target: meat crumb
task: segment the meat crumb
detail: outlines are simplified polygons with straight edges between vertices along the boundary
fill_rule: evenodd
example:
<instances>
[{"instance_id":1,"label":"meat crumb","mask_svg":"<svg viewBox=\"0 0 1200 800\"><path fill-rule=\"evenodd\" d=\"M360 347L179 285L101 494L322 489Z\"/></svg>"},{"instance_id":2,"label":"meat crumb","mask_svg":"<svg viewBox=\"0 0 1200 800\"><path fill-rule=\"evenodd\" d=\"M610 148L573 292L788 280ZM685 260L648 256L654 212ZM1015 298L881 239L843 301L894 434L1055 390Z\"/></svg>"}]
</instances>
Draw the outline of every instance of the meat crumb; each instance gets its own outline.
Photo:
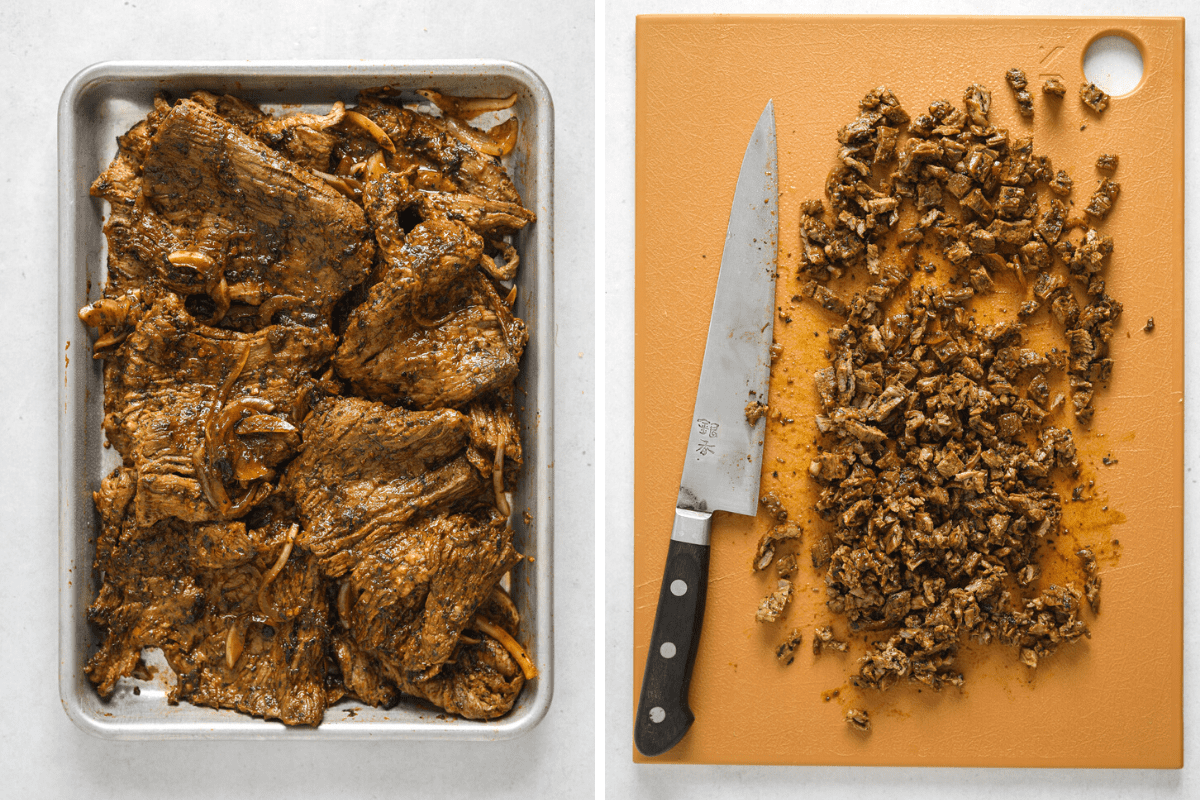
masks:
<instances>
[{"instance_id":1,"label":"meat crumb","mask_svg":"<svg viewBox=\"0 0 1200 800\"><path fill-rule=\"evenodd\" d=\"M1006 72L1006 79L1015 96L1019 112L1024 117L1029 118L1033 117L1034 113L1032 98L1027 89L1027 79L1025 73L1019 67L1014 67Z\"/></svg>"},{"instance_id":2,"label":"meat crumb","mask_svg":"<svg viewBox=\"0 0 1200 800\"><path fill-rule=\"evenodd\" d=\"M781 578L778 583L778 589L764 598L756 614L757 621L768 623L776 622L782 614L791 598L792 590L792 585L790 581Z\"/></svg>"},{"instance_id":3,"label":"meat crumb","mask_svg":"<svg viewBox=\"0 0 1200 800\"><path fill-rule=\"evenodd\" d=\"M748 423L752 426L756 424L758 420L766 416L768 410L768 406L760 401L754 400L747 404L745 408L745 416Z\"/></svg>"},{"instance_id":4,"label":"meat crumb","mask_svg":"<svg viewBox=\"0 0 1200 800\"><path fill-rule=\"evenodd\" d=\"M831 626L816 627L814 633L813 646L812 644L814 654L819 655L828 650L834 650L840 652L844 652L849 648L846 642L835 639Z\"/></svg>"},{"instance_id":5,"label":"meat crumb","mask_svg":"<svg viewBox=\"0 0 1200 800\"><path fill-rule=\"evenodd\" d=\"M1109 172L1114 172L1117 168L1119 161L1119 156L1115 154L1102 153L1097 159L1096 165L1097 169Z\"/></svg>"},{"instance_id":6,"label":"meat crumb","mask_svg":"<svg viewBox=\"0 0 1200 800\"><path fill-rule=\"evenodd\" d=\"M862 709L852 708L845 713L845 721L854 729L861 732L869 732L871 729L871 724L868 712Z\"/></svg>"},{"instance_id":7,"label":"meat crumb","mask_svg":"<svg viewBox=\"0 0 1200 800\"><path fill-rule=\"evenodd\" d=\"M1155 328L1155 323L1153 317L1148 317L1147 321L1143 329L1146 332L1152 332Z\"/></svg>"},{"instance_id":8,"label":"meat crumb","mask_svg":"<svg viewBox=\"0 0 1200 800\"><path fill-rule=\"evenodd\" d=\"M1081 84L1080 91L1080 97L1083 103L1097 113L1103 112L1108 107L1109 96L1093 83L1089 83Z\"/></svg>"},{"instance_id":9,"label":"meat crumb","mask_svg":"<svg viewBox=\"0 0 1200 800\"><path fill-rule=\"evenodd\" d=\"M802 642L802 636L801 631L797 628L792 631L786 640L777 647L776 652L776 656L781 665L788 666L794 662L795 655L795 651Z\"/></svg>"},{"instance_id":10,"label":"meat crumb","mask_svg":"<svg viewBox=\"0 0 1200 800\"><path fill-rule=\"evenodd\" d=\"M778 522L785 522L788 518L788 512L783 508L782 504L777 495L773 492L767 492L760 497L760 502L772 517Z\"/></svg>"},{"instance_id":11,"label":"meat crumb","mask_svg":"<svg viewBox=\"0 0 1200 800\"><path fill-rule=\"evenodd\" d=\"M1055 76L1045 78L1042 87L1042 93L1053 96L1061 99L1065 96L1066 88L1061 79Z\"/></svg>"}]
</instances>

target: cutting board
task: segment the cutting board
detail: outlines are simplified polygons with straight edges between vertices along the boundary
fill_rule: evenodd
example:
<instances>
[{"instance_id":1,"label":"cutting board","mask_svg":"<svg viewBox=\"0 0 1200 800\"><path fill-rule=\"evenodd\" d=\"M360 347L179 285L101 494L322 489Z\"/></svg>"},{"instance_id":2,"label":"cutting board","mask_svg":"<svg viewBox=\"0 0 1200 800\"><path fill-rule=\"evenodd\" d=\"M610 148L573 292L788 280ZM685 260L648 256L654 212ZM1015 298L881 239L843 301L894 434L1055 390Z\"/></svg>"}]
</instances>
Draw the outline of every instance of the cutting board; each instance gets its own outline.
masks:
<instances>
[{"instance_id":1,"label":"cutting board","mask_svg":"<svg viewBox=\"0 0 1200 800\"><path fill-rule=\"evenodd\" d=\"M1182 764L1184 229L1183 120L1184 24L1182 19L650 16L637 19L634 705L644 667L731 201L746 141L768 98L775 100L781 182L778 303L792 319L774 324L784 354L773 369L769 406L795 423L769 421L762 482L806 528L794 600L784 620L772 626L755 622L754 611L773 586L774 569L753 573L750 560L768 519L716 513L707 611L689 697L697 722L679 745L660 758L634 760L681 763L1179 768ZM1083 588L1075 548L1089 544L1098 554L1103 582L1101 611L1084 611L1092 639L1064 647L1030 671L1007 646L965 648L960 660L966 685L937 692L903 684L885 693L851 687L848 680L867 643L827 610L823 574L811 566L808 548L824 528L812 510L817 488L806 476L815 437L813 372L825 366L826 331L837 321L811 303L795 303L800 202L820 197L837 149L835 130L856 116L858 99L875 86L888 85L913 116L941 97L961 107L964 88L977 81L993 90L991 121L1014 135L1033 134L1036 151L1073 176L1078 209L1097 184L1096 158L1101 152L1119 153L1120 198L1100 229L1117 243L1106 274L1110 294L1125 305L1110 352L1116 363L1111 384L1097 392L1095 425L1078 437L1084 500L1065 504L1064 532L1050 548L1044 582L1071 580ZM1078 101L1084 51L1091 40L1116 31L1139 44L1146 67L1141 85L1097 116ZM1037 114L1031 122L1021 119L1003 73L1015 65L1028 74ZM812 627L827 624L852 643L849 654L811 654ZM780 666L772 650L796 626L805 638L793 665ZM1051 74L1060 76L1069 91L1062 102L1048 103L1039 86ZM864 735L842 721L849 707L868 709L874 728ZM1042 311L1030 335L1047 346L1060 334Z\"/></svg>"}]
</instances>

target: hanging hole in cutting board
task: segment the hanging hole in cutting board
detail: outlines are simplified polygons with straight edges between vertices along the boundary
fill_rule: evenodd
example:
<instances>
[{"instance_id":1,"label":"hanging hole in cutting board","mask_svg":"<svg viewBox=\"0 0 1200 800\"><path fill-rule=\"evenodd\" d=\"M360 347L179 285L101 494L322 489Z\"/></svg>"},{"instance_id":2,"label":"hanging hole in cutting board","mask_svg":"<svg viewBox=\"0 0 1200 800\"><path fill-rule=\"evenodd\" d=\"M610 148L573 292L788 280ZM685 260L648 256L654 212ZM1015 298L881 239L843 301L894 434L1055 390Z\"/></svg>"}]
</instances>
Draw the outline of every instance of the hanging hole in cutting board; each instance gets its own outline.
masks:
<instances>
[{"instance_id":1,"label":"hanging hole in cutting board","mask_svg":"<svg viewBox=\"0 0 1200 800\"><path fill-rule=\"evenodd\" d=\"M1121 33L1114 32L1102 34L1092 41L1085 51L1083 61L1083 71L1087 80L1095 84L1111 96L1118 97L1129 94L1137 88L1144 74L1144 59L1140 48L1130 37Z\"/></svg>"}]
</instances>

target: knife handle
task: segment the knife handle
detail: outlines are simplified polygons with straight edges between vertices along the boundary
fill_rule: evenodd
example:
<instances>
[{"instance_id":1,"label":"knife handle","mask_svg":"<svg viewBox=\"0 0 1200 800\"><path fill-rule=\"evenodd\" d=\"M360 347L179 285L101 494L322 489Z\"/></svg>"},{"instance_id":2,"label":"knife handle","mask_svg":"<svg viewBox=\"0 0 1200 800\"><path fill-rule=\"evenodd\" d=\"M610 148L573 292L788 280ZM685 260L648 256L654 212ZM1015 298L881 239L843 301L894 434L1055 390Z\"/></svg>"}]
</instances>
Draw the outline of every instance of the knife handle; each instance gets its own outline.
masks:
<instances>
[{"instance_id":1,"label":"knife handle","mask_svg":"<svg viewBox=\"0 0 1200 800\"><path fill-rule=\"evenodd\" d=\"M694 721L694 715L688 705L688 691L700 636L706 597L710 551L711 513L677 509L659 597L634 728L635 745L644 756L656 756L666 752L681 740Z\"/></svg>"}]
</instances>

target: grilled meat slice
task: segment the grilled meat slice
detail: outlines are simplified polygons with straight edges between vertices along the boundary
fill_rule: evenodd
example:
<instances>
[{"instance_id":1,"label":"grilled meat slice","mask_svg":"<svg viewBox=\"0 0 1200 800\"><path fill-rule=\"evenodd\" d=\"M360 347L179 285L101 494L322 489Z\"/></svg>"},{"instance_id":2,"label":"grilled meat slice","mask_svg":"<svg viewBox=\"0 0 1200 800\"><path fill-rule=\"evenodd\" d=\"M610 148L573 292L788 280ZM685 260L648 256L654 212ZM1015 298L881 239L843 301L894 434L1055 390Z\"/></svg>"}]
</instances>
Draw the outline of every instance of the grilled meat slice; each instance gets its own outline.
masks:
<instances>
[{"instance_id":1,"label":"grilled meat slice","mask_svg":"<svg viewBox=\"0 0 1200 800\"><path fill-rule=\"evenodd\" d=\"M347 573L367 552L398 534L418 511L435 511L479 494L485 484L462 452L468 440L466 419L451 409L416 413L357 398L335 399L319 403L301 432L305 443L287 471L280 486L296 504L304 527L298 543L319 557L325 574L336 577Z\"/></svg>"},{"instance_id":2,"label":"grilled meat slice","mask_svg":"<svg viewBox=\"0 0 1200 800\"><path fill-rule=\"evenodd\" d=\"M474 514L444 514L405 526L367 552L349 574L351 605L347 622L355 643L390 665L407 680L418 682L437 673L453 654L461 633L502 576L521 559L511 545L512 531L498 512Z\"/></svg>"},{"instance_id":3,"label":"grilled meat slice","mask_svg":"<svg viewBox=\"0 0 1200 800\"><path fill-rule=\"evenodd\" d=\"M156 210L176 224L191 224L198 232L195 249L217 265L217 271L196 282L220 304L226 291L231 299L256 306L275 296L287 296L324 311L368 274L374 254L363 210L309 171L277 153L195 101L181 100L161 119L143 164L143 192ZM220 222L200 225L204 215L219 217ZM227 285L223 290L214 285L214 279ZM205 228L217 232L199 236Z\"/></svg>"},{"instance_id":4,"label":"grilled meat slice","mask_svg":"<svg viewBox=\"0 0 1200 800\"><path fill-rule=\"evenodd\" d=\"M458 222L428 221L413 229L388 265L381 282L372 287L366 302L353 311L334 361L336 371L360 393L373 398L425 408L440 406L457 407L488 391L509 385L515 378L528 335L523 322L512 315L491 284L476 267L482 254L482 240Z\"/></svg>"},{"instance_id":5,"label":"grilled meat slice","mask_svg":"<svg viewBox=\"0 0 1200 800\"><path fill-rule=\"evenodd\" d=\"M207 327L192 319L177 296L168 293L149 311L136 330L105 360L105 433L137 476L136 517L143 527L170 516L191 522L237 518L262 497L275 465L291 454L298 443L294 424L307 414L307 397L312 388L311 371L331 354L334 340L328 329L314 329L286 322L249 334Z\"/></svg>"},{"instance_id":6,"label":"grilled meat slice","mask_svg":"<svg viewBox=\"0 0 1200 800\"><path fill-rule=\"evenodd\" d=\"M441 708L469 719L494 719L508 712L512 707L525 682L521 669L506 649L493 639L484 634L478 643L460 647L454 665L449 665L432 677L413 682L396 675L398 685L405 693L424 698Z\"/></svg>"}]
</instances>

